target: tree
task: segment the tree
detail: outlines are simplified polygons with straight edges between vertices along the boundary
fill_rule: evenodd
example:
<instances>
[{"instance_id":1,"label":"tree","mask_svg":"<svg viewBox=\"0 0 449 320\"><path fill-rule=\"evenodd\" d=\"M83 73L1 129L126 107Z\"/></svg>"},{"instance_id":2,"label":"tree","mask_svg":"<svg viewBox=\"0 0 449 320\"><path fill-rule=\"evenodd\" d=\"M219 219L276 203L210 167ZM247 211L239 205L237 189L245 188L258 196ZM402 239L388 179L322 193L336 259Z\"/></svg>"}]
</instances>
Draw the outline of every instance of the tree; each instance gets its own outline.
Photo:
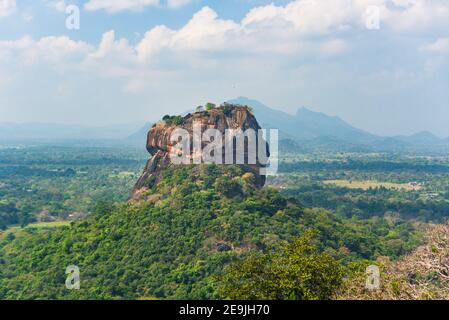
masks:
<instances>
[{"instance_id":1,"label":"tree","mask_svg":"<svg viewBox=\"0 0 449 320\"><path fill-rule=\"evenodd\" d=\"M233 106L225 102L225 103L222 104L223 112L226 116L230 116L233 108Z\"/></svg>"},{"instance_id":2,"label":"tree","mask_svg":"<svg viewBox=\"0 0 449 320\"><path fill-rule=\"evenodd\" d=\"M207 111L209 111L215 108L217 106L214 104L209 102L205 104L207 105L205 106Z\"/></svg>"},{"instance_id":3,"label":"tree","mask_svg":"<svg viewBox=\"0 0 449 320\"><path fill-rule=\"evenodd\" d=\"M227 298L241 300L306 300L329 299L341 287L343 276L343 269L337 261L327 254L318 252L313 242L315 232L308 231L302 236L294 239L291 243L282 245L279 251L274 251L262 254L253 253L243 260L230 265L226 270L220 290L222 295Z\"/></svg>"},{"instance_id":4,"label":"tree","mask_svg":"<svg viewBox=\"0 0 449 320\"><path fill-rule=\"evenodd\" d=\"M175 116L172 116L166 115L161 119L168 125L181 125L183 122L183 117L179 115Z\"/></svg>"},{"instance_id":5,"label":"tree","mask_svg":"<svg viewBox=\"0 0 449 320\"><path fill-rule=\"evenodd\" d=\"M241 186L238 182L227 176L223 176L217 178L214 184L215 189L217 193L224 195L228 197L232 197L237 196L242 194L242 191Z\"/></svg>"}]
</instances>

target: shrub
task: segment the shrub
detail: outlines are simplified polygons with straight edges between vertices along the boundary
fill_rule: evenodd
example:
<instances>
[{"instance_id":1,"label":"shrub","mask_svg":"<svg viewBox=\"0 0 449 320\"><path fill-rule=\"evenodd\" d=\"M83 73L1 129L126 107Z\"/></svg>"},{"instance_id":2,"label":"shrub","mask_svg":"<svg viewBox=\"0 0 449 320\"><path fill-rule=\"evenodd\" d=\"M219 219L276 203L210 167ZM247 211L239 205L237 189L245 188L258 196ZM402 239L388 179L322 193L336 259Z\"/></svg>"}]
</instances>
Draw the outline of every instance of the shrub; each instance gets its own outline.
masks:
<instances>
[{"instance_id":1,"label":"shrub","mask_svg":"<svg viewBox=\"0 0 449 320\"><path fill-rule=\"evenodd\" d=\"M313 243L314 231L307 231L303 236L296 238L293 242L283 245L280 251L269 252L264 254L253 253L244 260L230 265L226 270L220 290L224 297L237 300L317 300L330 299L343 282L343 269L340 264L329 255L324 253L319 253Z\"/></svg>"},{"instance_id":2,"label":"shrub","mask_svg":"<svg viewBox=\"0 0 449 320\"><path fill-rule=\"evenodd\" d=\"M206 110L209 111L217 107L216 106L216 105L212 103L208 102L205 107L206 107Z\"/></svg>"},{"instance_id":3,"label":"shrub","mask_svg":"<svg viewBox=\"0 0 449 320\"><path fill-rule=\"evenodd\" d=\"M182 125L183 123L183 117L179 115L175 116L172 116L166 115L161 119L168 125Z\"/></svg>"}]
</instances>

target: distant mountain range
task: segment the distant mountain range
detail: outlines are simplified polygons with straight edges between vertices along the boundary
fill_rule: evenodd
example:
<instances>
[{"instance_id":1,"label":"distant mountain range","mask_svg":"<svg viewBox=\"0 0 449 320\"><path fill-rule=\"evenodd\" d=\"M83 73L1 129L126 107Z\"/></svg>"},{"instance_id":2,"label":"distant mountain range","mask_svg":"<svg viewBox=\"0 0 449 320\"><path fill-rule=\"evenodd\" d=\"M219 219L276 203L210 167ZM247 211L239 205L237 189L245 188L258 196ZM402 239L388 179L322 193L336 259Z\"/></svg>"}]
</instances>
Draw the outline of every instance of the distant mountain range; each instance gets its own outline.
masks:
<instances>
[{"instance_id":1,"label":"distant mountain range","mask_svg":"<svg viewBox=\"0 0 449 320\"><path fill-rule=\"evenodd\" d=\"M273 128L278 129L281 141L281 150L310 151L333 151L374 152L381 151L398 152L409 151L432 152L449 152L449 138L441 139L429 132L422 132L409 136L403 136L383 137L372 134L352 126L340 118L302 108L298 109L295 115L289 114L269 107L258 101L242 97L227 102L236 104L247 105L252 107L260 125L267 129ZM139 129L131 125L120 125L100 127L91 127L71 125L51 124L39 124L35 123L25 124L0 123L0 142L11 141L34 141L43 140L52 141L75 140L89 140L88 145L130 145L140 147L145 145L146 137L152 124L148 122Z\"/></svg>"},{"instance_id":2,"label":"distant mountain range","mask_svg":"<svg viewBox=\"0 0 449 320\"><path fill-rule=\"evenodd\" d=\"M227 102L238 104L247 105L252 107L261 126L268 129L271 128L279 129L280 134L280 138L284 145L288 144L292 149L295 144L297 149L306 150L361 151L444 151L449 150L449 139L441 139L429 132L422 132L409 136L405 136L383 137L375 135L354 127L338 117L329 116L323 113L315 112L302 107L293 115L271 108L258 101L249 99L244 97L240 97Z\"/></svg>"},{"instance_id":3,"label":"distant mountain range","mask_svg":"<svg viewBox=\"0 0 449 320\"><path fill-rule=\"evenodd\" d=\"M130 135L125 138L124 140L128 143L132 145L139 146L145 146L148 133L152 126L152 122L147 122L144 126L137 131Z\"/></svg>"},{"instance_id":4,"label":"distant mountain range","mask_svg":"<svg viewBox=\"0 0 449 320\"><path fill-rule=\"evenodd\" d=\"M293 138L303 140L308 140L318 138L325 136L343 140L356 139L359 141L368 141L376 139L376 136L359 129L353 127L338 117L332 117L322 113L314 112L303 107L298 110L294 116L290 114L270 108L258 101L241 97L227 102L232 103L241 104L251 106L254 110L257 118L262 127L269 128L276 128L281 129L284 134Z\"/></svg>"}]
</instances>

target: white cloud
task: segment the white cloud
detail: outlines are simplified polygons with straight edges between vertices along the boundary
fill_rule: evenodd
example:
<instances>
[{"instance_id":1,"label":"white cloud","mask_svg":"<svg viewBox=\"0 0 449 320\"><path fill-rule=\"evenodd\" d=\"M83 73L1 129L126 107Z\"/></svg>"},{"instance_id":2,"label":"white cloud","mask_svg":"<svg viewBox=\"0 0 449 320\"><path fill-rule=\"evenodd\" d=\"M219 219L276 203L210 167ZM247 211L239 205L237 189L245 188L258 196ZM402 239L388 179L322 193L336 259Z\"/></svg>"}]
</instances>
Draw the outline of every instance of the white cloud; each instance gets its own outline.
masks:
<instances>
[{"instance_id":1,"label":"white cloud","mask_svg":"<svg viewBox=\"0 0 449 320\"><path fill-rule=\"evenodd\" d=\"M61 68L70 63L82 61L91 50L92 52L92 46L82 41L75 41L65 36L55 37L54 36L44 37L36 41L29 36L25 36L20 39L13 41L0 41L0 55L3 59L20 65L27 66L36 65L40 63L51 63L56 68Z\"/></svg>"},{"instance_id":2,"label":"white cloud","mask_svg":"<svg viewBox=\"0 0 449 320\"><path fill-rule=\"evenodd\" d=\"M67 7L67 3L63 0L55 0L57 1L53 1L53 6L57 11L61 12L65 12Z\"/></svg>"},{"instance_id":3,"label":"white cloud","mask_svg":"<svg viewBox=\"0 0 449 320\"><path fill-rule=\"evenodd\" d=\"M322 54L330 56L344 53L352 43L349 36L354 30L365 30L364 17L367 6L378 5L386 20L395 18L397 23L391 32L399 32L398 26L404 27L409 16L419 7L427 6L423 10L428 13L434 13L437 21L440 14L449 8L449 4L443 6L440 2L437 11L434 2L423 0L334 0L330 1L308 0L292 1L284 6L268 5L254 8L240 21L221 19L214 10L206 6L199 11L182 27L176 30L163 25L157 26L146 32L143 38L134 46L129 44L126 39L116 39L113 30L104 34L98 47L64 37L48 37L35 41L28 38L20 39L16 44L22 44L28 41L29 45L22 48L21 54L27 62L33 62L47 45L48 58L63 60L66 53L69 57L76 51L78 55L85 54L85 61L92 63L97 60L105 66L114 61L119 64L149 63L154 66L165 62L165 67L171 64L167 61L171 58L174 65L184 59L184 63L207 65L218 59L237 59L248 56L278 59L282 56L289 56L293 59L315 54ZM159 0L91 0L85 6L90 10L104 9L112 12L127 9L138 9L148 5L158 4ZM446 50L447 39L440 40L421 49L429 51ZM61 0L52 2L63 8L65 2Z\"/></svg>"},{"instance_id":4,"label":"white cloud","mask_svg":"<svg viewBox=\"0 0 449 320\"><path fill-rule=\"evenodd\" d=\"M81 6L79 4L81 0L41 0L45 3L44 4L53 9L59 12L64 13L66 12L67 7L69 7L71 5Z\"/></svg>"},{"instance_id":5,"label":"white cloud","mask_svg":"<svg viewBox=\"0 0 449 320\"><path fill-rule=\"evenodd\" d=\"M329 1L307 0L300 0L291 2L283 7L272 4L254 8L239 22L221 19L211 8L205 7L195 14L185 26L177 30L170 29L165 26L158 26L148 31L136 48L141 60L146 59L162 51L180 52L185 51L215 52L220 51L230 52L238 50L243 53L252 53L303 54L317 51L329 55L342 53L346 50L348 45L347 41L328 39L319 39L325 36L346 35L357 30L366 31L367 8L377 5L380 14L381 28L387 28L395 32L430 28L434 27L432 20L437 24L449 23L449 19L445 20L441 19L449 8L449 3L444 3L437 0L433 2L426 0L335 0ZM409 23L416 20L416 24Z\"/></svg>"},{"instance_id":6,"label":"white cloud","mask_svg":"<svg viewBox=\"0 0 449 320\"><path fill-rule=\"evenodd\" d=\"M438 22L441 14L449 10L449 3L423 0L334 0L330 1L312 0L298 0L281 7L273 4L253 8L241 21L221 19L214 10L206 6L199 11L182 27L176 30L163 25L157 26L148 31L136 46L130 45L126 39L116 39L113 30L104 34L101 42L95 50L88 51L95 46L86 43L73 41L66 37L49 37L36 41L28 40L32 43L21 53L27 55L27 61L33 60L36 55L36 46L51 45L50 56L56 51L64 55L63 47L70 49L64 53L76 51L88 52L87 60L103 58L118 59L122 63L150 63L154 65L163 60L191 57L191 63L197 54L201 54L194 63L208 63L217 58L217 54L226 53L219 59L232 59L246 55L277 58L281 55L297 57L315 54L335 55L345 52L351 44L350 35L356 30L366 31L364 19L366 8L373 5L379 6L387 29L394 19L396 23L390 31L396 32L405 27L417 8L421 8L427 18L430 14L434 19L418 19ZM135 10L140 9L147 5L159 5L159 0L91 0L85 5L88 10L103 9L112 12L126 9ZM430 45L422 49L427 51L445 50L447 40L443 39ZM54 4L62 9L65 4L64 0L56 0ZM17 43L24 43L23 38Z\"/></svg>"},{"instance_id":7,"label":"white cloud","mask_svg":"<svg viewBox=\"0 0 449 320\"><path fill-rule=\"evenodd\" d=\"M335 0L329 1L306 0L302 1L293 1L285 6L279 6L271 5L254 8L248 13L242 22L244 26L249 28L256 27L262 27L279 26L281 27L290 26L296 33L304 35L317 34L325 34L334 31L343 31L352 28L360 27L364 25L364 13L369 6L375 5L382 9L384 8L384 0Z\"/></svg>"},{"instance_id":8,"label":"white cloud","mask_svg":"<svg viewBox=\"0 0 449 320\"><path fill-rule=\"evenodd\" d=\"M16 95L6 93L6 86L0 86L0 107L23 97L19 92L35 92L29 95L41 97L37 102L46 105L49 98L60 94L53 88L66 88L65 94L72 92L79 94L68 99L73 103L73 117L81 117L80 107L86 114L102 106L106 109L99 117L108 116L107 105L142 105L140 116L144 117L149 104L158 105L150 114L152 120L163 107L178 106L181 112L191 104L202 103L198 99L221 98L241 95L253 95L272 103L277 99L292 99L301 96L305 105L336 102L346 106L346 101L338 100L344 90L359 91L349 95L347 99L365 98L363 89L381 83L392 96L401 81L405 89L411 83L418 83L423 73L421 67L427 52L448 52L449 44L441 15L449 6L437 0L431 3L423 0L300 0L281 6L272 4L254 8L239 21L222 18L211 7L204 7L182 26L175 29L162 24L148 30L136 44L116 37L114 30L104 33L98 45L76 40L67 37L21 38L15 41L0 41L0 80L10 86L16 84ZM108 1L90 0L85 9L114 12L122 10L139 10L145 6L169 2L149 1ZM399 77L369 78L359 85L358 79L377 70L394 72L398 48L405 58L399 62L403 68ZM374 4L380 7L381 28L380 32L366 30L365 21L366 8ZM415 30L430 30L431 39L439 39L420 48L413 47L427 37L412 38ZM425 18L415 25L408 22L420 6L424 6ZM31 79L44 80L49 91L39 93ZM51 106L51 100L48 105L56 115L61 104ZM26 102L20 101L16 104L27 110ZM401 37L402 32L410 32L412 36ZM446 35L440 35L434 28L440 28ZM67 115L61 111L61 118ZM414 50L419 58L413 56Z\"/></svg>"},{"instance_id":9,"label":"white cloud","mask_svg":"<svg viewBox=\"0 0 449 320\"><path fill-rule=\"evenodd\" d=\"M141 60L147 58L150 54L155 54L165 49L180 51L209 51L224 50L228 46L230 50L232 43L228 42L234 36L239 36L235 33L239 31L240 27L238 24L230 20L225 20L218 18L217 13L208 7L204 7L192 17L192 19L183 27L176 31L163 26L158 26L147 32L142 40L137 46L138 53Z\"/></svg>"},{"instance_id":10,"label":"white cloud","mask_svg":"<svg viewBox=\"0 0 449 320\"><path fill-rule=\"evenodd\" d=\"M173 44L178 48L183 49L204 50L221 48L225 45L226 37L229 34L238 30L239 25L231 20L224 20L219 18L216 12L208 7L205 7L198 12L197 12L187 24L173 35Z\"/></svg>"},{"instance_id":11,"label":"white cloud","mask_svg":"<svg viewBox=\"0 0 449 320\"><path fill-rule=\"evenodd\" d=\"M328 2L313 0L305 0L303 1L295 1L285 6L270 5L254 8L239 22L219 18L216 12L209 7L205 7L195 14L190 21L180 29L174 30L164 26L158 26L148 31L136 48L140 60L150 59L159 53L169 51L173 53L190 52L215 53L219 52L264 55L270 54L303 55L318 52L330 55L342 53L347 47L347 43L343 40L327 39L321 37L334 32L341 33L348 29L363 27L363 16L365 7L361 4L369 0L335 0ZM355 7L350 10L342 10L342 3L355 2Z\"/></svg>"},{"instance_id":12,"label":"white cloud","mask_svg":"<svg viewBox=\"0 0 449 320\"><path fill-rule=\"evenodd\" d=\"M391 9L386 12L386 17L388 25L394 30L401 31L416 31L432 29L445 29L449 28L449 2L446 0L393 0L393 3L397 5L397 7Z\"/></svg>"},{"instance_id":13,"label":"white cloud","mask_svg":"<svg viewBox=\"0 0 449 320\"><path fill-rule=\"evenodd\" d=\"M159 5L160 1L158 0L89 0L85 5L85 9L89 11L104 10L112 13L121 11L126 10L131 10L135 11L137 10L141 10L148 6L155 6Z\"/></svg>"},{"instance_id":14,"label":"white cloud","mask_svg":"<svg viewBox=\"0 0 449 320\"><path fill-rule=\"evenodd\" d=\"M86 69L96 73L99 76L121 78L125 77L128 78L132 78L134 71L139 67L135 48L129 45L128 40L123 38L121 39L116 39L115 32L112 30L103 34L102 39L98 47L91 50L86 58L82 63Z\"/></svg>"},{"instance_id":15,"label":"white cloud","mask_svg":"<svg viewBox=\"0 0 449 320\"><path fill-rule=\"evenodd\" d=\"M144 37L137 46L137 50L140 60L144 60L148 57L152 55L157 54L162 48L171 46L172 41L173 37L176 33L176 32L162 25L155 27L149 31L145 33Z\"/></svg>"},{"instance_id":16,"label":"white cloud","mask_svg":"<svg viewBox=\"0 0 449 320\"><path fill-rule=\"evenodd\" d=\"M122 39L116 40L115 37L115 32L113 30L103 33L102 38L97 50L91 54L91 57L98 58L104 58L111 55L115 55L118 57L123 57L130 56L134 54L134 50L130 47L126 39Z\"/></svg>"},{"instance_id":17,"label":"white cloud","mask_svg":"<svg viewBox=\"0 0 449 320\"><path fill-rule=\"evenodd\" d=\"M16 0L0 0L0 18L9 16L10 15L15 11L16 7Z\"/></svg>"},{"instance_id":18,"label":"white cloud","mask_svg":"<svg viewBox=\"0 0 449 320\"><path fill-rule=\"evenodd\" d=\"M423 51L427 51L439 53L449 53L449 38L439 38L441 39L437 39L435 42L427 44L421 47L421 48Z\"/></svg>"},{"instance_id":19,"label":"white cloud","mask_svg":"<svg viewBox=\"0 0 449 320\"><path fill-rule=\"evenodd\" d=\"M177 9L193 2L193 0L167 0L167 6L170 8Z\"/></svg>"},{"instance_id":20,"label":"white cloud","mask_svg":"<svg viewBox=\"0 0 449 320\"><path fill-rule=\"evenodd\" d=\"M305 35L316 34L322 34L359 28L364 28L366 24L366 15L368 7L375 7L379 9L381 25L386 26L397 31L419 30L439 28L443 29L449 27L449 2L445 0L329 0L325 1L311 0L298 0L291 2L284 6L277 6L273 4L254 8L247 14L242 23L245 27L257 26L261 27L276 26L292 26L295 31Z\"/></svg>"}]
</instances>

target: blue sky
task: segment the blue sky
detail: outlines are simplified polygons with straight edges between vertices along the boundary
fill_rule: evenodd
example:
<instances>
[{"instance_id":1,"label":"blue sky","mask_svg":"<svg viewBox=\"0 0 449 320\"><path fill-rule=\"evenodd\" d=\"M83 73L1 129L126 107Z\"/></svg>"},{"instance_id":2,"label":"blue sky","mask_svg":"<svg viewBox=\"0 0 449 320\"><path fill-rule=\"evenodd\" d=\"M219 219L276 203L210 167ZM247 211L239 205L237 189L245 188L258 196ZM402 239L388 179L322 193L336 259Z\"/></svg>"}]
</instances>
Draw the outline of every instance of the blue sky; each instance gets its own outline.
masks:
<instances>
[{"instance_id":1,"label":"blue sky","mask_svg":"<svg viewBox=\"0 0 449 320\"><path fill-rule=\"evenodd\" d=\"M291 113L301 106L341 117L356 126L374 133L386 135L407 134L427 130L441 136L449 136L449 2L444 0L306 0L284 1L242 0L64 0L0 0L0 122L49 122L100 125L116 123L140 123L155 120L165 114L182 112L206 101L220 102L239 96L246 96ZM80 30L66 29L67 5L76 5L80 10Z\"/></svg>"}]
</instances>

